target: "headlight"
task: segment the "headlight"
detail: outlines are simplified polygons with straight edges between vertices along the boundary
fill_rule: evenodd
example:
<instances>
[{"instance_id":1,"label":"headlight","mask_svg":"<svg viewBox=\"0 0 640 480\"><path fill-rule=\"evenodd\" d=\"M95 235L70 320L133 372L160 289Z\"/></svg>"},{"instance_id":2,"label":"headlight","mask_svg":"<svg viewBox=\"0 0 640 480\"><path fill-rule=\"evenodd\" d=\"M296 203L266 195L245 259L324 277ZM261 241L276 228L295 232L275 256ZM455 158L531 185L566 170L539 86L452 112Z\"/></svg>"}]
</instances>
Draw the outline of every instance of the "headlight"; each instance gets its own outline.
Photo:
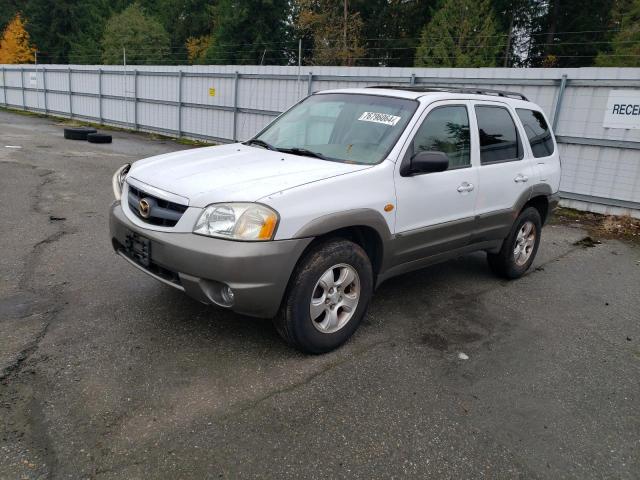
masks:
<instances>
[{"instance_id":1,"label":"headlight","mask_svg":"<svg viewBox=\"0 0 640 480\"><path fill-rule=\"evenodd\" d=\"M112 186L114 195L117 201L121 199L122 191L123 184L127 174L131 166L130 164L125 164L116 171L112 179Z\"/></svg>"},{"instance_id":2,"label":"headlight","mask_svg":"<svg viewBox=\"0 0 640 480\"><path fill-rule=\"evenodd\" d=\"M279 219L278 214L273 210L263 205L254 203L223 203L207 206L201 214L194 229L194 233L215 237L247 241L264 241L273 239Z\"/></svg>"}]
</instances>

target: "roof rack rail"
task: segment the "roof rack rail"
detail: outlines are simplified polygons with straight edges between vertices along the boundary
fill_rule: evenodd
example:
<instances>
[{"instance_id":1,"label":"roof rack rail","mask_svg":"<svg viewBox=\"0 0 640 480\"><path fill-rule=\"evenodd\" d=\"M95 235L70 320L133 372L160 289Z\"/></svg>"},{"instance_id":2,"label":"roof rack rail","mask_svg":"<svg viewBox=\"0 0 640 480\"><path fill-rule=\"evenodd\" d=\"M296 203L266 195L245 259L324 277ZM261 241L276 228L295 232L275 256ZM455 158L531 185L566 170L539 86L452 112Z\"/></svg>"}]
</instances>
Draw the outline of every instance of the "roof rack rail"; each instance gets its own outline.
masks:
<instances>
[{"instance_id":1,"label":"roof rack rail","mask_svg":"<svg viewBox=\"0 0 640 480\"><path fill-rule=\"evenodd\" d=\"M417 92L438 92L461 93L489 95L493 95L503 97L513 97L528 101L527 97L521 93L508 91L480 88L446 87L435 85L406 86L388 85L379 85L375 86L370 86L366 88L375 88L386 89L403 90Z\"/></svg>"}]
</instances>

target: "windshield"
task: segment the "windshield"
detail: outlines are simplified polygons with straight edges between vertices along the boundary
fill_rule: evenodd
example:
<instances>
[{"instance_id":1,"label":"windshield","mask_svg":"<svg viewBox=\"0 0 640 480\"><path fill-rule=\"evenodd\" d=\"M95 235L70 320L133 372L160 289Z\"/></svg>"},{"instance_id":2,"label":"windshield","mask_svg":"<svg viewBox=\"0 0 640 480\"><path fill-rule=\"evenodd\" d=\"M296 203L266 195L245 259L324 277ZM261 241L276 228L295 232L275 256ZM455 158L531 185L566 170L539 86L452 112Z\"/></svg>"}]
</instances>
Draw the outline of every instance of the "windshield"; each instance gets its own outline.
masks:
<instances>
[{"instance_id":1,"label":"windshield","mask_svg":"<svg viewBox=\"0 0 640 480\"><path fill-rule=\"evenodd\" d=\"M249 143L294 154L313 156L330 160L368 164L374 164L383 160L395 143L418 106L417 101L398 98L371 95L349 94L317 94L309 97L284 114Z\"/></svg>"}]
</instances>

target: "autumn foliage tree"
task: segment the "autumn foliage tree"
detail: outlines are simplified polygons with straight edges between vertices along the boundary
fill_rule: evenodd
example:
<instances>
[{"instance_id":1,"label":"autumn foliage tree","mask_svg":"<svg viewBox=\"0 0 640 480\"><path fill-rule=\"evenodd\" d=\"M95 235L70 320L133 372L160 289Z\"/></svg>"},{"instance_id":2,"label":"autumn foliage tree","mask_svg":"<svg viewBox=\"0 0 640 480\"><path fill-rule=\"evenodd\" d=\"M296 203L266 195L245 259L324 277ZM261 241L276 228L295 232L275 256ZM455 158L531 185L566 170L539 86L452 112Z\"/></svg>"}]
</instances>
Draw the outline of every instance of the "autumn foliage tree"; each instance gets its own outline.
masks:
<instances>
[{"instance_id":1,"label":"autumn foliage tree","mask_svg":"<svg viewBox=\"0 0 640 480\"><path fill-rule=\"evenodd\" d=\"M363 21L359 12L350 11L346 0L338 2L334 0L296 0L297 14L296 28L303 36L312 40L313 46L310 63L318 65L354 65L356 61L364 56L365 50L362 37L363 27Z\"/></svg>"},{"instance_id":2,"label":"autumn foliage tree","mask_svg":"<svg viewBox=\"0 0 640 480\"><path fill-rule=\"evenodd\" d=\"M35 47L31 45L30 38L28 33L25 28L26 22L24 22L19 12L9 23L5 29L0 40L0 64L8 64L31 63L35 60Z\"/></svg>"}]
</instances>

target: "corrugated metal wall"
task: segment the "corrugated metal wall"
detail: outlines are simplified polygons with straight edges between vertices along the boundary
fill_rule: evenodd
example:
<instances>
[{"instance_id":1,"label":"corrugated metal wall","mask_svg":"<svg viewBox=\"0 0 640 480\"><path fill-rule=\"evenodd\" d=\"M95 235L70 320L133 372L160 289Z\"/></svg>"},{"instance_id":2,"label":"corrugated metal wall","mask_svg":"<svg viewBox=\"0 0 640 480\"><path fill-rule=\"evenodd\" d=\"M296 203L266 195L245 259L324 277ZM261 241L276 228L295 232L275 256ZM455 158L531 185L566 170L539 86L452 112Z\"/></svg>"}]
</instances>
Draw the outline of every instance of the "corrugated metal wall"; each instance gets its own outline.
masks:
<instances>
[{"instance_id":1,"label":"corrugated metal wall","mask_svg":"<svg viewBox=\"0 0 640 480\"><path fill-rule=\"evenodd\" d=\"M225 142L249 138L289 106L313 91L380 84L405 85L429 84L483 87L519 91L540 105L555 124L563 163L562 191L565 205L606 213L640 215L640 130L605 128L602 123L610 89L640 89L640 68L520 69L452 69L353 67L305 67L255 66L138 66L126 69L121 66L6 65L0 67L0 103L6 106L170 135Z\"/></svg>"}]
</instances>

